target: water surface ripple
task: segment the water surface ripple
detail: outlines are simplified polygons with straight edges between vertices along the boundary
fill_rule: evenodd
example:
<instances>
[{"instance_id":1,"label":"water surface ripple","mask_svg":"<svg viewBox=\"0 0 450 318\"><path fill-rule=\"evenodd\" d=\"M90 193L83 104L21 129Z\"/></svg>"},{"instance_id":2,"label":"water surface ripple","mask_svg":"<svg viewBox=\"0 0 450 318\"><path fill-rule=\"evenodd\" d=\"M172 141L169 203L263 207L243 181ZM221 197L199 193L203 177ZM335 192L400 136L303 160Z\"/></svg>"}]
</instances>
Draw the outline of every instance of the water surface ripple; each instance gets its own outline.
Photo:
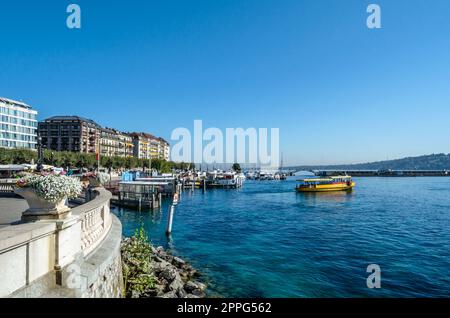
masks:
<instances>
[{"instance_id":1,"label":"water surface ripple","mask_svg":"<svg viewBox=\"0 0 450 318\"><path fill-rule=\"evenodd\" d=\"M296 180L280 181L247 181L241 190L212 190L203 195L200 190L192 194L186 190L175 212L174 231L169 242L165 235L168 205L167 201L159 212L139 212L122 209L113 210L122 222L125 235L130 235L143 223L154 244L172 248L175 253L187 259L205 274L210 286L210 295L238 297L450 297L450 178L356 178L357 188L351 193L296 194L294 190ZM381 289L371 290L366 287L367 266L374 263L380 265L382 273Z\"/></svg>"}]
</instances>

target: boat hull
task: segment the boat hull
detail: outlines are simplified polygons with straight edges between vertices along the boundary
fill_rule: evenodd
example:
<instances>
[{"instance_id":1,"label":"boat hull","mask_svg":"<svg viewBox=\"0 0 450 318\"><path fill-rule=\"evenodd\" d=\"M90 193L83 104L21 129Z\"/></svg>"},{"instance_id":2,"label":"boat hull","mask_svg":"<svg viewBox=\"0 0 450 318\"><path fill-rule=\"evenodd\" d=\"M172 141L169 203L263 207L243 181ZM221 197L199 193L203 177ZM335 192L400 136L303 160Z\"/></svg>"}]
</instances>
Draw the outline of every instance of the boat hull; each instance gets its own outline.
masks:
<instances>
[{"instance_id":1,"label":"boat hull","mask_svg":"<svg viewBox=\"0 0 450 318\"><path fill-rule=\"evenodd\" d=\"M303 192L301 193L308 192L321 192L342 191L349 191L353 189L357 183L353 182L350 185L346 183L338 184L332 184L318 185L310 187L298 187L296 188L297 192Z\"/></svg>"}]
</instances>

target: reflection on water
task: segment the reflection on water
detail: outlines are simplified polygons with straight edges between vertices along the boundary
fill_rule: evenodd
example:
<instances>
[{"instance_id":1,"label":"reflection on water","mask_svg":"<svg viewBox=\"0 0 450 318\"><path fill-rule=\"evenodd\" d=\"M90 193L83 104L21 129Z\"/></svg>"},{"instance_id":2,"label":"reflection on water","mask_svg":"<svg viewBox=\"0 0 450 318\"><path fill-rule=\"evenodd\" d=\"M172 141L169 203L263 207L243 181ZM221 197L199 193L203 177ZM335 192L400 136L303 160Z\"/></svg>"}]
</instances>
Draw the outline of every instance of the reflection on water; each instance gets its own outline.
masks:
<instances>
[{"instance_id":1,"label":"reflection on water","mask_svg":"<svg viewBox=\"0 0 450 318\"><path fill-rule=\"evenodd\" d=\"M342 191L320 192L307 192L301 193L297 192L297 195L304 197L300 198L309 205L313 205L319 202L327 201L335 203L341 203L350 202L355 194L353 189L353 191Z\"/></svg>"}]
</instances>

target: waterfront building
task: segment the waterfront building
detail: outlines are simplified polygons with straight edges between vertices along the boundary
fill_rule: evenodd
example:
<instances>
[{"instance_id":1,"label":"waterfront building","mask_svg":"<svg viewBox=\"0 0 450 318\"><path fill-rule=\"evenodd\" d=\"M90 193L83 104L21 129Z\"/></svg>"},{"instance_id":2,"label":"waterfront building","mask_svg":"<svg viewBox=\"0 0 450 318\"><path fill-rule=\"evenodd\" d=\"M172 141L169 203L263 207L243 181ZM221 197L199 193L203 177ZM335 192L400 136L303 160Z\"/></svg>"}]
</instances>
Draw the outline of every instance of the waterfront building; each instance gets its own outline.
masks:
<instances>
[{"instance_id":1,"label":"waterfront building","mask_svg":"<svg viewBox=\"0 0 450 318\"><path fill-rule=\"evenodd\" d=\"M161 147L161 151L160 153L161 159L168 161L169 161L170 157L170 146L168 142L162 138L159 138Z\"/></svg>"},{"instance_id":2,"label":"waterfront building","mask_svg":"<svg viewBox=\"0 0 450 318\"><path fill-rule=\"evenodd\" d=\"M5 148L22 148L35 150L37 145L37 129L38 125L37 118L37 111L32 109L32 107L22 102L0 97L0 147Z\"/></svg>"},{"instance_id":3,"label":"waterfront building","mask_svg":"<svg viewBox=\"0 0 450 318\"><path fill-rule=\"evenodd\" d=\"M138 158L149 159L154 159L169 160L170 147L168 142L163 139L147 133L139 132L141 133L132 133L129 135L133 137L134 151L134 156Z\"/></svg>"},{"instance_id":4,"label":"waterfront building","mask_svg":"<svg viewBox=\"0 0 450 318\"><path fill-rule=\"evenodd\" d=\"M127 134L122 132L118 132L119 141L120 147L119 152L119 156L128 157L133 157L134 153L134 146L133 142L132 137Z\"/></svg>"},{"instance_id":5,"label":"waterfront building","mask_svg":"<svg viewBox=\"0 0 450 318\"><path fill-rule=\"evenodd\" d=\"M131 133L130 135L132 138L134 147L133 149L134 157L142 159L151 159L150 146L150 136L149 134L141 133Z\"/></svg>"},{"instance_id":6,"label":"waterfront building","mask_svg":"<svg viewBox=\"0 0 450 318\"><path fill-rule=\"evenodd\" d=\"M146 134L149 140L150 144L150 154L152 159L169 160L169 157L170 147L167 141L166 141L162 138L149 134Z\"/></svg>"},{"instance_id":7,"label":"waterfront building","mask_svg":"<svg viewBox=\"0 0 450 318\"><path fill-rule=\"evenodd\" d=\"M125 134L121 132L111 128L101 128L100 145L100 152L102 156L113 157L111 156L126 157L132 157L134 145L133 144L132 137Z\"/></svg>"},{"instance_id":8,"label":"waterfront building","mask_svg":"<svg viewBox=\"0 0 450 318\"><path fill-rule=\"evenodd\" d=\"M100 134L100 154L103 156L111 157L117 155L119 147L119 140L117 135L115 131L111 129L107 128L102 128Z\"/></svg>"},{"instance_id":9,"label":"waterfront building","mask_svg":"<svg viewBox=\"0 0 450 318\"><path fill-rule=\"evenodd\" d=\"M115 156L122 157L134 157L142 159L158 159L169 160L170 145L163 139L147 133L124 133L112 128L102 127L92 120L77 116L54 116L39 123L38 133L42 140L42 144L44 148L58 151L65 151L87 153L98 153L102 156L111 157Z\"/></svg>"},{"instance_id":10,"label":"waterfront building","mask_svg":"<svg viewBox=\"0 0 450 318\"><path fill-rule=\"evenodd\" d=\"M150 154L152 159L155 159L160 157L160 142L158 138L152 135L149 135L150 147Z\"/></svg>"},{"instance_id":11,"label":"waterfront building","mask_svg":"<svg viewBox=\"0 0 450 318\"><path fill-rule=\"evenodd\" d=\"M59 151L67 151L85 153L96 153L99 149L99 143L102 129L101 126L92 120L77 116L54 116L39 123L38 135L42 138L42 144L44 148Z\"/></svg>"}]
</instances>

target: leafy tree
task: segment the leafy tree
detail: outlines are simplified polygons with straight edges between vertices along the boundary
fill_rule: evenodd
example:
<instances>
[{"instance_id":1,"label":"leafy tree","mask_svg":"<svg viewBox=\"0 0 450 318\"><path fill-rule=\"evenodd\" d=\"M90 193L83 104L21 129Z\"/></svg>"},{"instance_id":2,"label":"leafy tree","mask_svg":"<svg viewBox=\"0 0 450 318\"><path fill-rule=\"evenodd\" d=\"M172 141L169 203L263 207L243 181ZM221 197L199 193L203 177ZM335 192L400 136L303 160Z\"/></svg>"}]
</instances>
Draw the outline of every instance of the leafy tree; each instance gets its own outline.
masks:
<instances>
[{"instance_id":1,"label":"leafy tree","mask_svg":"<svg viewBox=\"0 0 450 318\"><path fill-rule=\"evenodd\" d=\"M43 153L44 156L43 161L44 164L58 166L66 168L80 168L91 169L97 166L96 156L93 154L80 153L74 152L59 152L46 149ZM31 164L32 162L37 163L38 155L36 151L21 149L10 149L0 148L0 164L22 164L26 163ZM148 168L150 164L149 159L141 159L133 157L109 157L101 156L101 165L104 167L116 169L121 169ZM152 167L163 173L169 172L173 169L187 169L191 164L170 162L159 159L152 159Z\"/></svg>"},{"instance_id":2,"label":"leafy tree","mask_svg":"<svg viewBox=\"0 0 450 318\"><path fill-rule=\"evenodd\" d=\"M236 172L240 172L242 171L239 163L234 163L232 167L232 169Z\"/></svg>"},{"instance_id":3,"label":"leafy tree","mask_svg":"<svg viewBox=\"0 0 450 318\"><path fill-rule=\"evenodd\" d=\"M64 166L69 168L74 167L76 161L76 157L75 153L69 152L64 152L63 157L63 164Z\"/></svg>"}]
</instances>

